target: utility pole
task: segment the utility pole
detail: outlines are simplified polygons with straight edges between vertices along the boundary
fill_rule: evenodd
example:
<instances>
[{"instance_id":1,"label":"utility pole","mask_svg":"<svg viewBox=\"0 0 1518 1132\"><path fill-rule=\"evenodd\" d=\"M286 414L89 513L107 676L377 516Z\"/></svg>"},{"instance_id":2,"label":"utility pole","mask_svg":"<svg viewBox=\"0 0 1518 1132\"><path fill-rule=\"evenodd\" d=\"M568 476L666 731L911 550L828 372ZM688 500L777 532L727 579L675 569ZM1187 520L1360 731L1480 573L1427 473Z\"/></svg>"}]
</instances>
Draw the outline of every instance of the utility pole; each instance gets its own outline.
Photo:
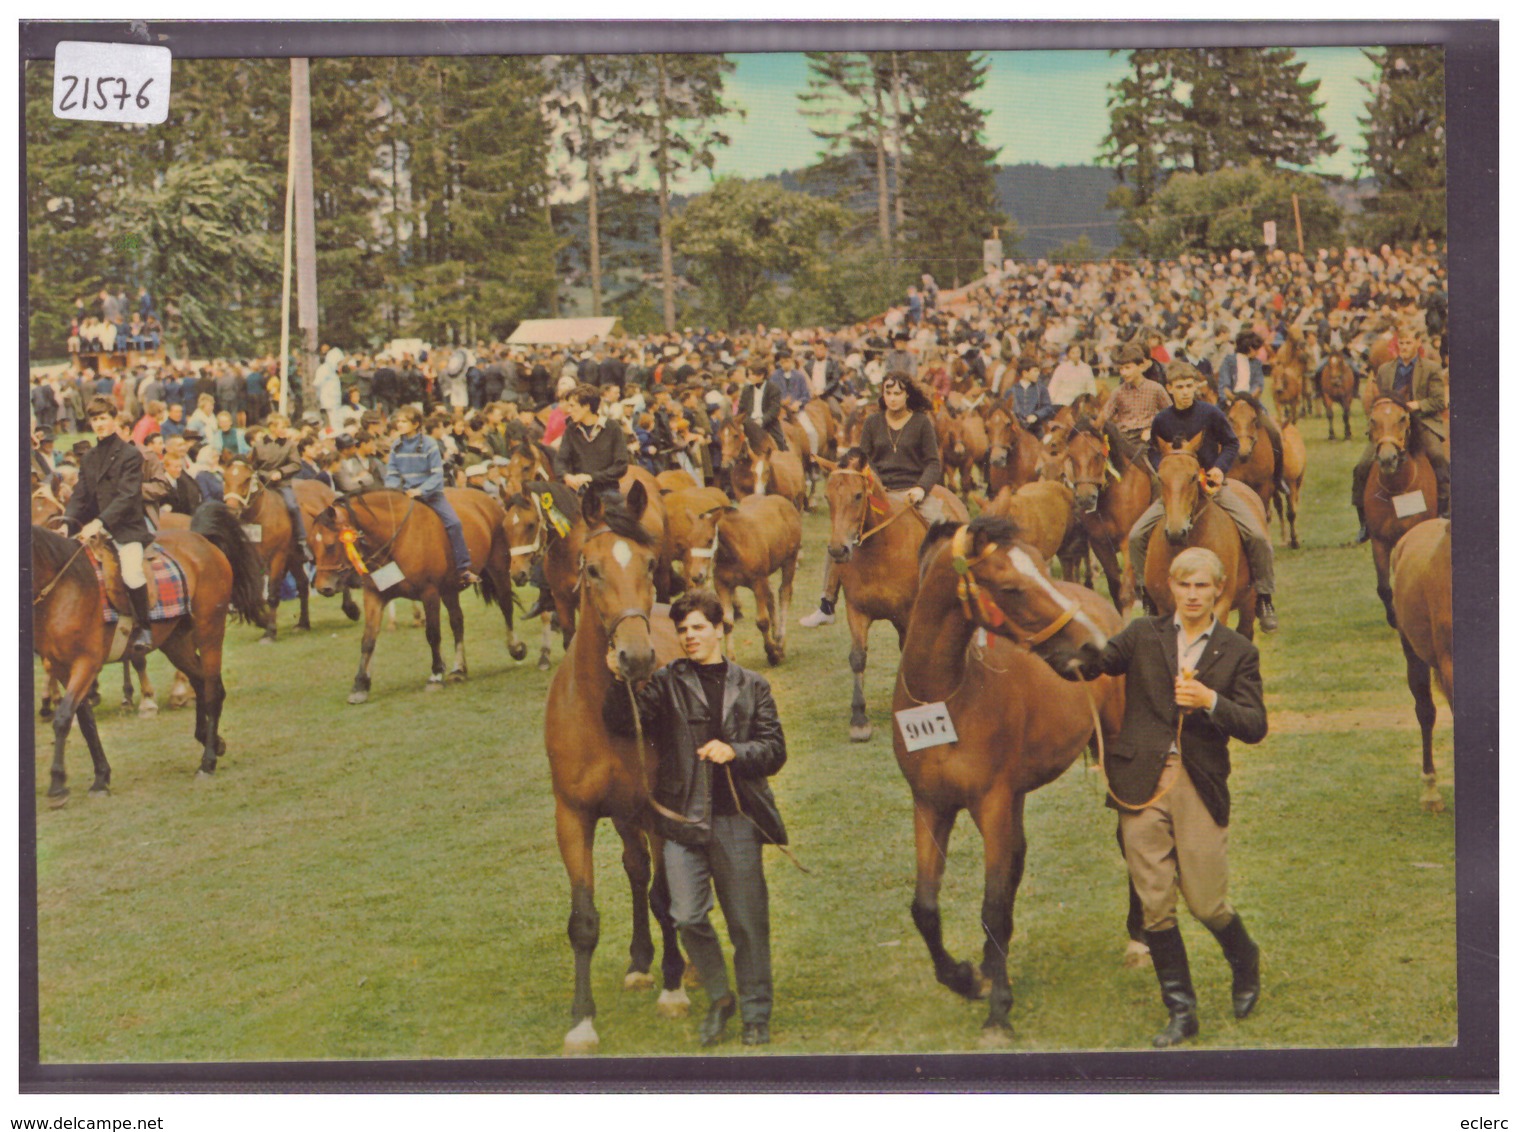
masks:
<instances>
[{"instance_id":1,"label":"utility pole","mask_svg":"<svg viewBox=\"0 0 1518 1132\"><path fill-rule=\"evenodd\" d=\"M1293 191L1292 200L1299 253L1305 254L1305 249L1300 211L1298 194Z\"/></svg>"},{"instance_id":2,"label":"utility pole","mask_svg":"<svg viewBox=\"0 0 1518 1132\"><path fill-rule=\"evenodd\" d=\"M278 412L287 419L290 411L289 380L289 340L293 226L294 212L295 166L293 107L287 138L287 183L284 216L281 315L279 368L280 390Z\"/></svg>"},{"instance_id":3,"label":"utility pole","mask_svg":"<svg viewBox=\"0 0 1518 1132\"><path fill-rule=\"evenodd\" d=\"M314 380L319 342L316 272L316 245L312 159L309 59L294 57L291 61L291 109L295 203L296 260L298 280L298 324L302 331L302 361L300 377L305 408L315 408Z\"/></svg>"}]
</instances>

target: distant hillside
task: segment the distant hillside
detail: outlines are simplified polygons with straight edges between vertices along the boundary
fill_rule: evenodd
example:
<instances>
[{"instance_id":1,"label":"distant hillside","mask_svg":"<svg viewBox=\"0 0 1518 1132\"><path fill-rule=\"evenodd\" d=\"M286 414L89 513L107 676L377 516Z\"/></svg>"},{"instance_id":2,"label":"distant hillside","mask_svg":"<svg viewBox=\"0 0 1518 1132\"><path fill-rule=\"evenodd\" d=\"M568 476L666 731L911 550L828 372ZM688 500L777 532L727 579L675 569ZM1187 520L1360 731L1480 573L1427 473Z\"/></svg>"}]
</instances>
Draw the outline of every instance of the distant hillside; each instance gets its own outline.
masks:
<instances>
[{"instance_id":1,"label":"distant hillside","mask_svg":"<svg viewBox=\"0 0 1518 1132\"><path fill-rule=\"evenodd\" d=\"M1107 197L1117 183L1112 170L1095 166L1072 166L1050 167L1030 163L1000 167L996 180L1002 207L1018 225L1023 237L1017 251L1019 259L1041 258L1056 248L1086 236L1097 254L1109 252L1119 244L1118 222L1120 214L1107 208Z\"/></svg>"}]
</instances>

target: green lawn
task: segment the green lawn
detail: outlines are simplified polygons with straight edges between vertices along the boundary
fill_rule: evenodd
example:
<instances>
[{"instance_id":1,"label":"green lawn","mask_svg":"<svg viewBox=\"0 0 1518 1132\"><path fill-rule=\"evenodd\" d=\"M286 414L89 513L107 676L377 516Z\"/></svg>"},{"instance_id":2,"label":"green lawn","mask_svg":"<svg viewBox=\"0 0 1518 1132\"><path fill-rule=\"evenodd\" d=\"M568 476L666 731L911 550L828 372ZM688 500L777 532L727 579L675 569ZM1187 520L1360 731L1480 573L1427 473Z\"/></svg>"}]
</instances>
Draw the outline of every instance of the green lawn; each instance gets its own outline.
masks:
<instances>
[{"instance_id":1,"label":"green lawn","mask_svg":"<svg viewBox=\"0 0 1518 1132\"><path fill-rule=\"evenodd\" d=\"M113 797L87 798L88 757L77 731L70 741L71 804L54 812L44 801L52 732L44 726L36 752L41 1056L44 1062L465 1058L557 1055L568 1023L572 980L567 883L556 851L541 716L549 676L508 659L497 613L469 598L471 680L428 695L426 642L409 626L381 637L370 704L346 706L360 635L330 600L313 603L314 630L262 646L248 626L230 628L224 730L230 748L214 781L197 782L191 714L167 711L147 722L101 709L102 735L115 772ZM1264 996L1254 1018L1238 1024L1227 1009L1227 967L1204 929L1184 919L1202 1006L1201 1048L1450 1044L1456 1035L1454 815L1419 811L1419 740L1396 637L1383 621L1368 548L1344 549L1355 522L1343 496L1360 442L1327 444L1321 419L1305 423L1310 453L1299 550L1279 552L1281 632L1261 643L1273 734L1259 747L1235 747L1232 894L1263 948ZM889 626L874 633L867 687L877 734L869 744L848 743L847 627L805 631L793 622L816 601L828 521L821 512L805 519L806 548L785 666L770 673L790 742L790 763L772 783L808 876L770 856L776 980L774 1053L934 1052L976 1050L985 1005L964 1003L937 985L908 913L914 875L909 794L891 755L888 705L897 652ZM1097 776L1079 766L1029 800L1030 850L1010 958L1017 1050L1144 1049L1162 1016L1152 972L1121 969L1126 886ZM671 1023L655 1016L652 992L623 992L630 905L616 835L603 823L597 849L602 937L593 972L603 1056L693 1053L696 1017ZM943 901L946 942L959 956L979 956L980 844L967 818L952 845ZM1435 748L1447 803L1452 801L1452 731L1443 702ZM760 640L750 621L739 623L739 658L762 669ZM154 656L150 671L167 688L167 662ZM110 670L107 705L117 700L118 669Z\"/></svg>"}]
</instances>

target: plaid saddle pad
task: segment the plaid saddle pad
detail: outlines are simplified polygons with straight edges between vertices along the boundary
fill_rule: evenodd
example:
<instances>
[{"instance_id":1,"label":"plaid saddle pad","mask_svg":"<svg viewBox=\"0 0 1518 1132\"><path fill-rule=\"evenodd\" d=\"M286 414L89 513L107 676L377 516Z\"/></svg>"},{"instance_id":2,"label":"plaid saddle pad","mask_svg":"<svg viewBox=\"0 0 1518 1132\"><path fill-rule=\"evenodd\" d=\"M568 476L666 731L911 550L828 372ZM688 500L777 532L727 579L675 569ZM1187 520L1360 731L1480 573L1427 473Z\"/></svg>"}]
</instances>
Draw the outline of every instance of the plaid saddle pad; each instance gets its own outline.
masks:
<instances>
[{"instance_id":1,"label":"plaid saddle pad","mask_svg":"<svg viewBox=\"0 0 1518 1132\"><path fill-rule=\"evenodd\" d=\"M184 570L161 545L153 544L144 555L144 572L148 581L150 621L172 620L189 613L189 594ZM86 555L90 560L101 586L104 619L109 624L120 620L117 611L106 601L103 567L93 552L87 550Z\"/></svg>"}]
</instances>

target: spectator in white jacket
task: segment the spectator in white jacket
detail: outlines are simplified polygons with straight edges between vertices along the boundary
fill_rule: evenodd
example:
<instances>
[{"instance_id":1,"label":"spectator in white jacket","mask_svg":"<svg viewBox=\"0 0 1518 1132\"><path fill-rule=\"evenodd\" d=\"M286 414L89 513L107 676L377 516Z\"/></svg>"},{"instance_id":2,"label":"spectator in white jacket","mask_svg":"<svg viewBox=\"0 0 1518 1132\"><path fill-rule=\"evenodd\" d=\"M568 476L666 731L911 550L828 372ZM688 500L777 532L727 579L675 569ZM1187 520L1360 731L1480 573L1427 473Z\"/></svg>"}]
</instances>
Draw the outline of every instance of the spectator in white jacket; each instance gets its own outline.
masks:
<instances>
[{"instance_id":1,"label":"spectator in white jacket","mask_svg":"<svg viewBox=\"0 0 1518 1132\"><path fill-rule=\"evenodd\" d=\"M1092 367L1084 360L1084 351L1080 343L1072 343L1067 350L1063 359L1055 369L1049 381L1048 392L1051 403L1055 405L1067 405L1083 394L1097 395L1097 388Z\"/></svg>"}]
</instances>

